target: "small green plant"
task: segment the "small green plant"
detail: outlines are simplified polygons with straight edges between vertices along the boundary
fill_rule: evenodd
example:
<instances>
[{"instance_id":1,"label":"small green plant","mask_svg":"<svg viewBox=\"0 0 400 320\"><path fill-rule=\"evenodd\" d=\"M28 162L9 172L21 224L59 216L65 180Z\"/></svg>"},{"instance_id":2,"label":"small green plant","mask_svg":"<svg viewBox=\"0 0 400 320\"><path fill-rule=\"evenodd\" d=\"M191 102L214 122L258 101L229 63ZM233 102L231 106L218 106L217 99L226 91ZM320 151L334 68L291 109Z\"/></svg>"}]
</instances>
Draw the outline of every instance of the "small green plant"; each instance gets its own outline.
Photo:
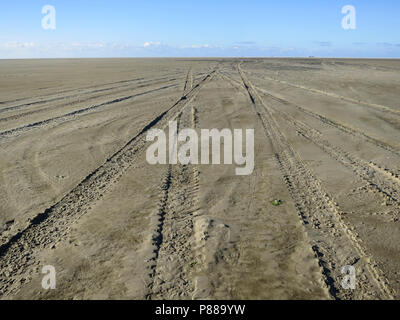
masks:
<instances>
[{"instance_id":1,"label":"small green plant","mask_svg":"<svg viewBox=\"0 0 400 320\"><path fill-rule=\"evenodd\" d=\"M276 199L272 201L272 205L275 206L280 206L282 203L282 201L278 199Z\"/></svg>"},{"instance_id":2,"label":"small green plant","mask_svg":"<svg viewBox=\"0 0 400 320\"><path fill-rule=\"evenodd\" d=\"M193 268L197 263L195 260L194 262L190 263L189 267L190 265L190 268Z\"/></svg>"}]
</instances>

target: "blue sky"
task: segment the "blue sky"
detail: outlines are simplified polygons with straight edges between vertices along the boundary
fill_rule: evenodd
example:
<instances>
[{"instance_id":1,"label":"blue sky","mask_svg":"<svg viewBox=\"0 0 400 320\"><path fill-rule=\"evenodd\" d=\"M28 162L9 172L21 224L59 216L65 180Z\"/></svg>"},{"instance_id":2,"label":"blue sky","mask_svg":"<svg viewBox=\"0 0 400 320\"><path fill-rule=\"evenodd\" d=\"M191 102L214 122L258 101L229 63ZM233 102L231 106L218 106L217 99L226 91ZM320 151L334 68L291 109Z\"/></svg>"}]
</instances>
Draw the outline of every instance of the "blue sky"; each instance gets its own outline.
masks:
<instances>
[{"instance_id":1,"label":"blue sky","mask_svg":"<svg viewBox=\"0 0 400 320\"><path fill-rule=\"evenodd\" d=\"M0 58L92 57L217 56L309 56L341 57L400 57L400 0L282 0L278 1L258 0L237 1L233 0L184 0L144 0L140 1L130 0L47 0L43 1L31 0L16 0L0 2ZM46 5L53 5L56 10L56 30L46 30L42 29L42 8ZM341 23L344 16L341 8L346 5L353 5L356 10L356 30L344 30Z\"/></svg>"}]
</instances>

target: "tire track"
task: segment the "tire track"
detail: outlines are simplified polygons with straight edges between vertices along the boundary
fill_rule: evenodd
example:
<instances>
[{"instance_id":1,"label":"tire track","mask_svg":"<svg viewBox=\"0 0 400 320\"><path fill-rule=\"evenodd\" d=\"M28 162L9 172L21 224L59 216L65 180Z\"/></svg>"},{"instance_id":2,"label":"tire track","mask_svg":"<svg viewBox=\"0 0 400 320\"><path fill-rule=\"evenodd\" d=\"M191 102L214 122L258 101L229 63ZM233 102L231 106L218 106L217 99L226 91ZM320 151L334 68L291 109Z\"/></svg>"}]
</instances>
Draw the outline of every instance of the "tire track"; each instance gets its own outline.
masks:
<instances>
[{"instance_id":1,"label":"tire track","mask_svg":"<svg viewBox=\"0 0 400 320\"><path fill-rule=\"evenodd\" d=\"M383 105L372 103L343 96L330 92L325 91L304 86L296 84L291 83L284 80L275 79L267 76L264 76L265 79L279 83L283 84L310 92L314 94L318 94L327 96L342 100L348 102L369 107L370 108L380 111L384 113L389 113L398 116L400 115L400 110L396 110L392 108Z\"/></svg>"},{"instance_id":2,"label":"tire track","mask_svg":"<svg viewBox=\"0 0 400 320\"><path fill-rule=\"evenodd\" d=\"M279 130L279 126L270 110L265 104L241 69L239 64L238 70L251 100L253 107L263 126L267 136L271 141L276 153L276 157L289 191L307 231L311 245L322 269L323 274L330 293L334 299L393 299L393 293L382 272L367 254L361 244L356 234L346 225L341 217L342 213L336 202L324 190L321 183L303 161L297 152L290 145L283 133ZM342 279L341 268L347 265L353 265L361 276L357 277L357 289L353 291L343 289L340 284Z\"/></svg>"},{"instance_id":3,"label":"tire track","mask_svg":"<svg viewBox=\"0 0 400 320\"><path fill-rule=\"evenodd\" d=\"M256 86L255 87L256 89L272 99L283 104L288 105L294 107L301 112L322 122L341 131L345 133L364 140L368 142L377 147L379 147L396 155L400 157L400 152L394 148L390 145L382 141L372 137L359 130L355 129L333 120L327 118L322 115L305 108L296 104L275 96L267 91Z\"/></svg>"},{"instance_id":4,"label":"tire track","mask_svg":"<svg viewBox=\"0 0 400 320\"><path fill-rule=\"evenodd\" d=\"M53 102L76 97L78 93L84 95L96 93L103 92L119 88L127 87L132 84L128 84L120 86L116 86L109 88L96 89L91 91L83 92L79 93L80 90L92 88L96 88L107 85L111 84L115 84L128 83L135 82L143 80L144 83L163 80L169 78L174 75L148 80L145 80L145 78L138 78L129 80L125 80L106 84L93 87L80 88L64 91L64 92L72 92L79 91L73 94L64 96L51 98L43 100L28 102L19 105L11 106L7 106L0 109L0 114L6 112L18 110L26 107ZM12 101L8 102L14 102L20 101L19 99ZM56 95L56 94L49 95L49 96ZM62 91L57 94L63 93ZM48 97L47 95L43 97ZM20 100L26 100L25 99ZM39 98L41 97L36 97Z\"/></svg>"},{"instance_id":5,"label":"tire track","mask_svg":"<svg viewBox=\"0 0 400 320\"><path fill-rule=\"evenodd\" d=\"M93 203L101 199L105 193L109 192L127 170L139 162L139 157L147 145L146 138L146 132L156 125L163 127L168 125L168 119L172 119L184 109L188 100L183 97L172 106L149 122L139 133L130 140L118 151L106 160L104 164L85 177L80 184L73 189L59 201L32 219L24 226L20 226L16 233L1 234L0 257L0 297L9 296L18 291L20 285L31 280L34 273L39 271L38 253L42 250L54 246L65 238L73 223L88 211ZM215 71L212 71L186 95L190 99L196 95L200 89L213 75Z\"/></svg>"},{"instance_id":6,"label":"tire track","mask_svg":"<svg viewBox=\"0 0 400 320\"><path fill-rule=\"evenodd\" d=\"M190 67L187 73L185 82L183 91L185 95L185 93L189 90L192 89L193 85L193 77L192 70Z\"/></svg>"},{"instance_id":7,"label":"tire track","mask_svg":"<svg viewBox=\"0 0 400 320\"><path fill-rule=\"evenodd\" d=\"M315 144L330 155L333 158L356 173L363 181L367 183L367 188L380 194L383 199L394 202L398 210L393 219L399 219L398 214L400 211L400 179L398 175L390 170L382 167L372 162L367 162L343 150L324 139L322 133L312 128L303 122L294 118L278 108L271 107L275 112L279 114L290 123L293 124L300 134ZM308 110L273 95L265 90L260 89L256 86L252 86L257 90L269 98L286 105L290 105L308 114ZM384 149L400 155L396 150L387 148ZM319 115L315 114L315 118L322 121ZM330 123L329 119L323 118L325 123ZM370 142L377 146L374 142ZM312 111L310 115L314 114Z\"/></svg>"},{"instance_id":8,"label":"tire track","mask_svg":"<svg viewBox=\"0 0 400 320\"><path fill-rule=\"evenodd\" d=\"M100 108L105 107L137 97L167 89L178 86L176 84L171 84L154 89L148 90L144 92L138 93L123 97L118 98L102 103L70 112L59 116L47 119L32 123L16 128L1 132L0 133L0 138L7 138L23 134L34 129L39 128L48 127L61 124L62 123L76 119L78 115L79 116L90 113Z\"/></svg>"},{"instance_id":9,"label":"tire track","mask_svg":"<svg viewBox=\"0 0 400 320\"><path fill-rule=\"evenodd\" d=\"M68 101L64 103L56 105L57 106L52 105L38 109L27 111L13 115L0 118L0 122L5 122L18 119L38 113L43 112L48 110L52 110L56 107L58 108L66 106L71 106L75 104L89 101L98 98L110 95L111 94L118 94L130 90L135 90L148 87L149 86L157 84L162 84L170 82L177 80L176 78L168 78L168 80L162 79L164 80L147 81L130 89L131 85L122 86L118 87L111 88L110 90L116 90L111 93L106 90L99 90L100 94L95 95L82 98L82 97L77 98L71 101ZM7 111L19 110L17 109L11 109ZM72 96L76 98L76 95ZM58 100L64 100L68 98L63 99ZM92 92L88 94L92 94Z\"/></svg>"},{"instance_id":10,"label":"tire track","mask_svg":"<svg viewBox=\"0 0 400 320\"><path fill-rule=\"evenodd\" d=\"M194 81L193 72L191 68L190 73L190 89L194 88L193 87Z\"/></svg>"},{"instance_id":11,"label":"tire track","mask_svg":"<svg viewBox=\"0 0 400 320\"><path fill-rule=\"evenodd\" d=\"M383 170L371 163L369 163L334 145L325 139L321 133L277 108L271 107L272 109L288 122L294 126L299 134L314 144L336 161L348 168L358 176L362 180L367 183L367 192L368 190L374 191L380 195L382 199L389 202L397 208L397 211L393 211L393 218L398 220L400 211L400 180L392 173L388 170Z\"/></svg>"},{"instance_id":12,"label":"tire track","mask_svg":"<svg viewBox=\"0 0 400 320\"><path fill-rule=\"evenodd\" d=\"M122 80L120 81L101 84L79 88L69 89L60 91L56 93L47 94L42 96L31 97L27 97L10 100L1 101L0 104L1 105L8 103L12 103L38 98L45 98L65 93L68 93L76 91L90 89L113 84L117 84L121 83L137 81L144 80L145 78L141 77L143 78L138 78L126 80ZM28 102L25 103L28 104Z\"/></svg>"},{"instance_id":13,"label":"tire track","mask_svg":"<svg viewBox=\"0 0 400 320\"><path fill-rule=\"evenodd\" d=\"M190 276L194 266L197 262L193 248L194 218L199 209L199 201L197 193L199 188L199 174L197 166L193 164L183 165L170 165L161 187L162 194L156 215L157 227L153 241L155 255L151 265L151 282L149 286L149 292L147 299L151 300L166 299L191 299L195 289L195 284ZM195 128L197 122L196 109L192 106L193 97L182 112L177 116L178 130L186 128Z\"/></svg>"}]
</instances>

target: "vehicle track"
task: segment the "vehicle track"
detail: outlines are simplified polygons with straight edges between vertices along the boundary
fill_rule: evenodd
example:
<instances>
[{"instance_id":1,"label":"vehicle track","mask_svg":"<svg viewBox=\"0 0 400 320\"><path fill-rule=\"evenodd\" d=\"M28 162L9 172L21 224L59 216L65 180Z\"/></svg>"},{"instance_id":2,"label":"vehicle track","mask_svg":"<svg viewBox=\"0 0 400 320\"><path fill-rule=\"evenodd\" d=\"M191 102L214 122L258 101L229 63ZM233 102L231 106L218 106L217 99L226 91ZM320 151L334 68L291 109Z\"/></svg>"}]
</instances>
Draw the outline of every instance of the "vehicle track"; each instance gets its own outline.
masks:
<instances>
[{"instance_id":1,"label":"vehicle track","mask_svg":"<svg viewBox=\"0 0 400 320\"><path fill-rule=\"evenodd\" d=\"M190 87L190 90L193 86L193 77L192 70L193 69L189 68L188 73L187 73L185 82L183 91L184 93L185 94Z\"/></svg>"},{"instance_id":2,"label":"vehicle track","mask_svg":"<svg viewBox=\"0 0 400 320\"><path fill-rule=\"evenodd\" d=\"M193 218L197 211L198 197L196 193L198 190L198 174L195 168L191 165L169 165L168 172L163 184L162 188L164 192L159 206L158 213L160 224L153 242L156 249L156 255L152 266L153 270L152 281L149 289L151 293L148 295L148 299L190 299L194 291L194 283L189 275L196 255L192 252L193 246ZM190 114L190 109L189 106L178 116L179 129L190 127L186 125Z\"/></svg>"},{"instance_id":3,"label":"vehicle track","mask_svg":"<svg viewBox=\"0 0 400 320\"><path fill-rule=\"evenodd\" d=\"M114 84L129 82L137 81L145 79L146 78L141 77L141 78L130 79L128 80L124 80L113 82L84 87L64 90L54 93L47 94L42 96L28 97L21 98L9 100L0 101L0 105L6 104L9 103L13 103L23 101L27 101L31 99L43 98L47 98L53 96L65 93L68 93L81 90L97 88L103 86ZM28 103L30 102L25 102Z\"/></svg>"},{"instance_id":4,"label":"vehicle track","mask_svg":"<svg viewBox=\"0 0 400 320\"><path fill-rule=\"evenodd\" d=\"M100 92L102 93L93 96L77 97L74 94L75 99L60 104L54 105L49 106L23 112L9 116L4 117L0 118L0 122L5 122L18 119L38 113L57 108L74 105L74 104L86 102L94 99L110 95L111 94L118 94L126 91L135 90L148 87L149 86L157 84L163 84L178 80L175 78L168 78L166 81L166 79L150 81L137 85L132 88L131 84L123 86L111 88L110 90L116 90L112 92L105 92L106 90L100 90L96 93ZM9 111L14 111L19 109L10 109ZM91 92L87 94L92 94L95 92ZM68 98L63 99L58 100L64 100Z\"/></svg>"},{"instance_id":5,"label":"vehicle track","mask_svg":"<svg viewBox=\"0 0 400 320\"><path fill-rule=\"evenodd\" d=\"M323 188L321 183L289 143L284 135L280 130L272 112L265 104L250 81L242 71L239 64L238 70L252 103L253 107L263 126L266 134L270 140L276 152L276 158L280 167L287 186L295 205L307 231L311 246L318 260L331 296L335 299L393 299L393 293L389 286L388 281L384 277L382 272L367 254L361 245L357 235L346 224L341 217L342 213L336 202ZM341 271L345 265L353 265L361 276L357 277L357 290L346 290L341 287L342 276Z\"/></svg>"},{"instance_id":6,"label":"vehicle track","mask_svg":"<svg viewBox=\"0 0 400 320\"><path fill-rule=\"evenodd\" d=\"M334 145L325 139L321 133L277 108L270 106L272 109L288 122L294 126L299 134L317 146L323 151L327 153L332 158L348 168L363 180L367 185L366 191L370 190L375 192L381 196L383 200L390 202L398 209L396 211L392 211L394 220L399 220L400 208L400 179L397 178L395 174L386 169L385 170L381 169L374 164L365 161L348 152L344 151L339 147Z\"/></svg>"},{"instance_id":7,"label":"vehicle track","mask_svg":"<svg viewBox=\"0 0 400 320\"><path fill-rule=\"evenodd\" d=\"M282 98L275 96L266 90L254 85L256 89L272 99L283 104L288 105L294 107L303 113L308 115L326 124L343 132L358 138L362 139L367 142L368 142L377 147L379 147L396 155L400 157L400 152L392 146L380 140L370 136L363 132L357 129L327 118L320 114L312 111ZM224 74L221 74L222 76L233 84L237 84L235 85L240 86L242 85L238 82L230 78Z\"/></svg>"},{"instance_id":8,"label":"vehicle track","mask_svg":"<svg viewBox=\"0 0 400 320\"><path fill-rule=\"evenodd\" d=\"M393 115L400 116L400 110L396 110L392 108L382 105L373 103L369 103L365 101L355 99L339 95L338 94L321 90L300 85L291 83L286 81L273 78L264 75L264 79L287 85L292 87L301 89L314 94L318 94L327 96L331 97L352 103L365 106L380 111L384 113L389 113Z\"/></svg>"},{"instance_id":9,"label":"vehicle track","mask_svg":"<svg viewBox=\"0 0 400 320\"><path fill-rule=\"evenodd\" d=\"M78 88L59 92L59 93L44 96L35 98L42 98L41 100L37 101L32 101L23 103L23 104L11 106L5 106L4 108L0 108L0 113L8 112L9 111L18 110L25 107L48 103L75 97L79 94L90 94L102 92L124 87L130 86L132 84L128 84L121 86L115 86L108 88L104 88L98 89L100 87L112 84L116 84L127 83L135 82L143 80L144 83L148 82L160 80L167 79L178 74L175 72L174 74L159 78L147 80L144 78L138 78L129 80L125 80L116 82L99 85L92 87ZM44 99L43 98L50 97L58 94L65 93L69 93L74 92L73 94ZM12 101L4 102L3 103L17 102L20 101L27 100L30 98L24 98L22 99L17 99ZM92 88L96 88L95 90L89 91L79 92L86 89L90 89Z\"/></svg>"},{"instance_id":10,"label":"vehicle track","mask_svg":"<svg viewBox=\"0 0 400 320\"><path fill-rule=\"evenodd\" d=\"M82 115L91 113L93 111L103 107L107 107L114 104L132 99L133 98L156 92L178 86L177 84L171 84L154 89L148 90L144 92L134 94L118 98L112 100L88 107L83 108L55 117L47 119L24 125L20 127L1 132L0 133L0 138L7 138L25 133L34 129L38 128L49 127L73 120Z\"/></svg>"},{"instance_id":11,"label":"vehicle track","mask_svg":"<svg viewBox=\"0 0 400 320\"><path fill-rule=\"evenodd\" d=\"M152 271L147 299L151 300L166 299L191 299L195 289L195 285L189 275L194 267L195 256L193 249L194 218L199 209L198 204L199 174L197 166L193 164L185 165L173 165L169 164L161 189L161 197L156 216L158 222L153 243L155 250L155 256L150 267ZM181 113L177 115L178 129L195 128L197 121L196 110L193 105L194 96ZM184 93L191 89L185 86ZM187 79L186 84L191 85L191 81Z\"/></svg>"},{"instance_id":12,"label":"vehicle track","mask_svg":"<svg viewBox=\"0 0 400 320\"><path fill-rule=\"evenodd\" d=\"M89 210L92 204L101 199L105 193L110 191L126 171L137 163L140 155L147 145L146 138L146 132L155 126L166 127L169 119L173 119L184 109L188 102L213 75L215 71L212 71L197 84L187 95L188 100L183 97L172 106L149 122L142 130L113 155L102 165L88 175L74 188L59 201L29 221L23 226L1 235L0 240L0 297L4 298L17 292L20 285L31 280L34 273L39 273L39 266L38 255L40 251L56 245L64 239L70 229L73 222L77 220Z\"/></svg>"},{"instance_id":13,"label":"vehicle track","mask_svg":"<svg viewBox=\"0 0 400 320\"><path fill-rule=\"evenodd\" d=\"M368 189L376 192L381 195L384 200L393 200L400 211L400 179L399 175L386 168L372 162L367 162L343 150L324 139L322 133L314 129L302 122L289 115L280 109L270 106L273 110L295 126L299 134L310 140L342 164L350 168L363 180L368 183ZM275 96L265 90L253 85L253 87L267 97L283 104L292 106L301 111L319 120L347 133L358 136L357 132L352 129L336 123L326 118L285 100ZM375 146L378 146L399 156L400 153L394 149L380 141L370 137L363 135L364 138ZM394 218L398 220L399 211L395 214Z\"/></svg>"},{"instance_id":14,"label":"vehicle track","mask_svg":"<svg viewBox=\"0 0 400 320\"><path fill-rule=\"evenodd\" d=\"M294 107L298 110L324 123L341 131L345 133L364 140L368 142L377 147L379 147L396 155L400 157L400 152L394 148L390 145L382 141L372 137L359 130L355 129L333 120L329 119L322 115L307 109L294 103L288 101L284 99L277 97L265 90L255 86L256 89L272 99L283 104L288 105Z\"/></svg>"}]
</instances>

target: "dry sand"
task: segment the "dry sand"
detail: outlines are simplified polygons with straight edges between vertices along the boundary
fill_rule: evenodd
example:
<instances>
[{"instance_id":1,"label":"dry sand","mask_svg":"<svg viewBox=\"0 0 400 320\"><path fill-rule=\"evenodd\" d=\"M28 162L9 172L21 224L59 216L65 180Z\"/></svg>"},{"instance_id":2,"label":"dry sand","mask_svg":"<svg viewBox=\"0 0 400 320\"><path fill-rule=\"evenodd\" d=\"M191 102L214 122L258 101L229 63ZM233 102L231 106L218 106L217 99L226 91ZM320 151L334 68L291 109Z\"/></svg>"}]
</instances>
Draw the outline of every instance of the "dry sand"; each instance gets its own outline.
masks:
<instances>
[{"instance_id":1,"label":"dry sand","mask_svg":"<svg viewBox=\"0 0 400 320\"><path fill-rule=\"evenodd\" d=\"M0 60L0 298L6 299L398 299L400 295L400 89L400 60L280 59L91 59L85 60ZM164 129L173 118L179 121L179 128L255 129L255 171L249 176L235 176L235 165L149 165L146 160L146 133L152 128ZM44 265L53 265L57 273L57 289L46 291L41 287ZM347 265L355 266L357 283L356 290L344 290L342 268ZM272 199L283 200L277 208L271 204Z\"/></svg>"}]
</instances>

